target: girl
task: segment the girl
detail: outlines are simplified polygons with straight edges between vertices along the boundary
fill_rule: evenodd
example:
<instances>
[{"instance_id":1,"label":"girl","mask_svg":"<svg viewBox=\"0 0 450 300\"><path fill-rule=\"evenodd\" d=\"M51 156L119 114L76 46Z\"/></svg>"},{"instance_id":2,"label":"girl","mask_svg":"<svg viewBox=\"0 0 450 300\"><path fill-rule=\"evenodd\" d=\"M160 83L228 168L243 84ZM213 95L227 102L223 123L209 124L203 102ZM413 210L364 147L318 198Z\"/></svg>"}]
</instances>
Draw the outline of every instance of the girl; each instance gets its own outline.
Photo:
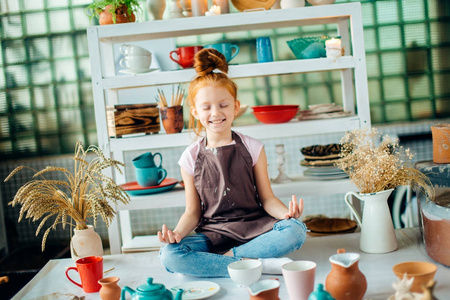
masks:
<instances>
[{"instance_id":1,"label":"girl","mask_svg":"<svg viewBox=\"0 0 450 300\"><path fill-rule=\"evenodd\" d=\"M263 263L263 273L281 274L281 265L291 260L287 258L275 259L300 248L304 243L306 236L306 226L298 220L303 210L303 199L299 203L293 195L288 208L273 194L268 176L266 155L261 142L231 130L233 120L240 107L240 103L237 99L237 85L226 75L228 68L225 57L215 49L202 49L195 57L194 67L198 75L189 86L188 100L190 105L190 126L198 136L205 130L207 135L198 139L184 151L179 161L181 172L185 186L186 208L175 229L171 232L165 224L158 233L159 241L169 243L160 250L160 257L166 269L170 272L176 272L199 277L228 277L227 264L242 259L260 259ZM189 235L194 228L197 234ZM222 72L213 72L217 69Z\"/></svg>"}]
</instances>

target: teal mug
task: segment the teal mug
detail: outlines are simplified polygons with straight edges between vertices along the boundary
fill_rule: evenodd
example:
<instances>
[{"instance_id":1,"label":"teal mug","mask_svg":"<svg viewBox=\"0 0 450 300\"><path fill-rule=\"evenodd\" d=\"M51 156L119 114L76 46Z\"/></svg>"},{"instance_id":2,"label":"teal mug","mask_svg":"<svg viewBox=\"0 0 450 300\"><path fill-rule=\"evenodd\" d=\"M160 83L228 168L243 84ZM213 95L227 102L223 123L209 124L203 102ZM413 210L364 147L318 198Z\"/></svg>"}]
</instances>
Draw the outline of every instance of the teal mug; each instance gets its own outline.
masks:
<instances>
[{"instance_id":1,"label":"teal mug","mask_svg":"<svg viewBox=\"0 0 450 300\"><path fill-rule=\"evenodd\" d=\"M206 48L215 49L220 52L225 56L227 63L228 63L235 57L236 57L239 52L239 47L236 45L229 43L218 43L214 44L210 44L203 47Z\"/></svg>"},{"instance_id":2,"label":"teal mug","mask_svg":"<svg viewBox=\"0 0 450 300\"><path fill-rule=\"evenodd\" d=\"M162 155L158 152L154 154L150 153L152 152L148 152L134 158L132 161L133 165L137 168L151 168L156 167L160 168L162 164ZM156 165L155 160L155 159L158 155L160 160L158 165Z\"/></svg>"},{"instance_id":3,"label":"teal mug","mask_svg":"<svg viewBox=\"0 0 450 300\"><path fill-rule=\"evenodd\" d=\"M149 168L135 168L136 179L138 184L143 187L149 187L156 186L160 185L162 181L166 178L168 172L164 169L159 167L151 167Z\"/></svg>"}]
</instances>

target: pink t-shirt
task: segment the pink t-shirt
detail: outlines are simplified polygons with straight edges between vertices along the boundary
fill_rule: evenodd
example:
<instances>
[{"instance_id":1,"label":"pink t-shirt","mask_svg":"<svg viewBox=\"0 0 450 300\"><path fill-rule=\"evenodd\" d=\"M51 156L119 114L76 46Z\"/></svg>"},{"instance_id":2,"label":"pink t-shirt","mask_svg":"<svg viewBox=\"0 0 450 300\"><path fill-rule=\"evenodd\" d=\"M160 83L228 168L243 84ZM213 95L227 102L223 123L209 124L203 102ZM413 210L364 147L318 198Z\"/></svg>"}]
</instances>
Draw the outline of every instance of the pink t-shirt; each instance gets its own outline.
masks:
<instances>
[{"instance_id":1,"label":"pink t-shirt","mask_svg":"<svg viewBox=\"0 0 450 300\"><path fill-rule=\"evenodd\" d=\"M178 164L189 174L193 176L194 175L195 163L200 149L200 145L204 138L200 138L192 144L186 148L179 159ZM263 143L255 139L237 132L236 133L238 134L246 148L249 152L252 158L253 166L255 165L259 157L261 150L263 147ZM229 144L235 144L234 140Z\"/></svg>"}]
</instances>

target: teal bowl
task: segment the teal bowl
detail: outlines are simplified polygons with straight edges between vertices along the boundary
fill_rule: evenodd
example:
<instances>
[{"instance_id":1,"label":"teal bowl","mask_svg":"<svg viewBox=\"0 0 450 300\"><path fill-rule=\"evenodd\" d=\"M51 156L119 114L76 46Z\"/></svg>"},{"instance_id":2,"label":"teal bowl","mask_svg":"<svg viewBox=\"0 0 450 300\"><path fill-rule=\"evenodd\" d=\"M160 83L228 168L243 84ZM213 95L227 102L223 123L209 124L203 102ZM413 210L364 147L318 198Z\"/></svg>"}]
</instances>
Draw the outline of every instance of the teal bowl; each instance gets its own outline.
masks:
<instances>
[{"instance_id":1,"label":"teal bowl","mask_svg":"<svg viewBox=\"0 0 450 300\"><path fill-rule=\"evenodd\" d=\"M313 37L299 38L287 41L288 46L293 53L297 59L310 59L326 57L325 41L332 38L328 36L322 36L320 37Z\"/></svg>"}]
</instances>

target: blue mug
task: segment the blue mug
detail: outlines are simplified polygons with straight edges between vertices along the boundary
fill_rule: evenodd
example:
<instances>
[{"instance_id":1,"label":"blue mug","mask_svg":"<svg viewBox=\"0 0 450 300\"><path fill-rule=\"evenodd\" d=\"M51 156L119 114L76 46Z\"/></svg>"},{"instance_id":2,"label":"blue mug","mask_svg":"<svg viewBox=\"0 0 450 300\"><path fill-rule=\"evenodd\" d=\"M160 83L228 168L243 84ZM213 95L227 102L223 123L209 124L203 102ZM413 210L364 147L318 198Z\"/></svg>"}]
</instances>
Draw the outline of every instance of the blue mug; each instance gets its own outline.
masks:
<instances>
[{"instance_id":1,"label":"blue mug","mask_svg":"<svg viewBox=\"0 0 450 300\"><path fill-rule=\"evenodd\" d=\"M257 38L256 43L257 60L259 63L272 62L273 60L273 56L271 42L269 37L261 37Z\"/></svg>"},{"instance_id":2,"label":"blue mug","mask_svg":"<svg viewBox=\"0 0 450 300\"><path fill-rule=\"evenodd\" d=\"M162 163L162 155L158 152L154 154L150 153L152 152L148 152L135 157L132 161L133 165L137 168L140 168L161 167ZM160 160L159 164L157 166L155 162L155 157L156 157L159 156Z\"/></svg>"},{"instance_id":3,"label":"blue mug","mask_svg":"<svg viewBox=\"0 0 450 300\"><path fill-rule=\"evenodd\" d=\"M228 63L235 57L236 57L239 52L239 47L236 45L229 43L218 43L214 44L210 44L203 47L208 48L215 49L224 55L226 59L227 63ZM234 54L233 52L234 49Z\"/></svg>"},{"instance_id":4,"label":"blue mug","mask_svg":"<svg viewBox=\"0 0 450 300\"><path fill-rule=\"evenodd\" d=\"M168 172L164 169L159 167L151 167L149 168L135 168L136 179L138 184L143 187L150 187L159 185L166 177Z\"/></svg>"}]
</instances>

